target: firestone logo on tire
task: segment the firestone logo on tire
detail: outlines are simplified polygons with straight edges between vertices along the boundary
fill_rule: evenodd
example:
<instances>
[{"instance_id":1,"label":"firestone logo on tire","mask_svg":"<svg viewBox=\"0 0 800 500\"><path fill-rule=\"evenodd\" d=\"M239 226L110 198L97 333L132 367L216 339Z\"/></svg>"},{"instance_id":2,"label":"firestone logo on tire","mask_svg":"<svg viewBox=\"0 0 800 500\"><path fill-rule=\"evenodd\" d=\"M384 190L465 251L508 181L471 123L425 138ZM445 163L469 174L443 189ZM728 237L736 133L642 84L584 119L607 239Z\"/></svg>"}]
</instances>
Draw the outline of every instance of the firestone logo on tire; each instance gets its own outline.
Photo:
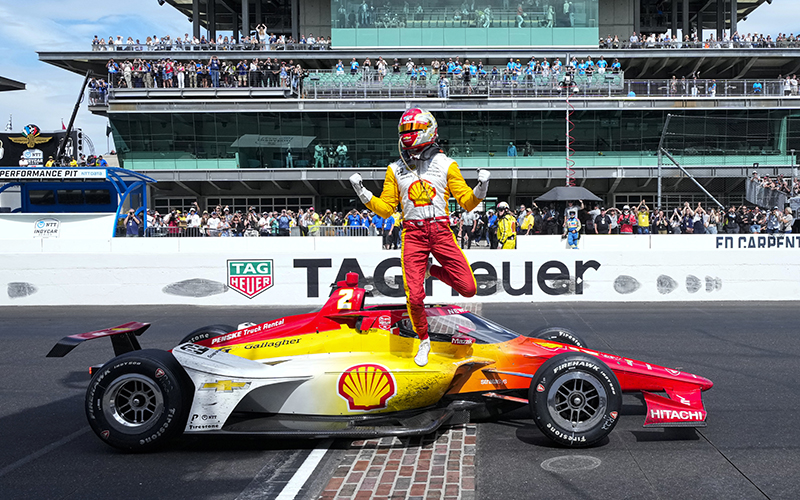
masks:
<instances>
[{"instance_id":1,"label":"firestone logo on tire","mask_svg":"<svg viewBox=\"0 0 800 500\"><path fill-rule=\"evenodd\" d=\"M249 298L253 298L264 291L273 286L273 262L270 258L269 260L227 260L228 280L228 286L234 290Z\"/></svg>"}]
</instances>

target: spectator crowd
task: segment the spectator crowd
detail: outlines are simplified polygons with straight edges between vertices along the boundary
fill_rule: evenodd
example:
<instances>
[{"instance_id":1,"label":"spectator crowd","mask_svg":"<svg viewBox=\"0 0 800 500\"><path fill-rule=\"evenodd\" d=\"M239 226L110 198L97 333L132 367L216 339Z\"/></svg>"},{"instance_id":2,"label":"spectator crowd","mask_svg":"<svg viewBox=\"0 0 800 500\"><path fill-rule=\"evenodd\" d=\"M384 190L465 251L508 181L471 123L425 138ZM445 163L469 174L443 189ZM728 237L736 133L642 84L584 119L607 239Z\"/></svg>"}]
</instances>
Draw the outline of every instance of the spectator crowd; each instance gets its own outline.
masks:
<instances>
[{"instance_id":1,"label":"spectator crowd","mask_svg":"<svg viewBox=\"0 0 800 500\"><path fill-rule=\"evenodd\" d=\"M139 39L109 36L107 41L103 38L95 35L91 42L93 51L181 51L214 50L224 51L237 50L325 50L330 49L331 37L315 37L312 32L307 35L301 35L299 40L295 40L290 36L268 33L266 25L260 23L252 33L238 40L233 36L218 35L216 39L204 36L192 37L186 32L183 37L179 35L173 39L168 34L161 37L155 35L146 37L143 42Z\"/></svg>"},{"instance_id":2,"label":"spectator crowd","mask_svg":"<svg viewBox=\"0 0 800 500\"><path fill-rule=\"evenodd\" d=\"M731 37L728 31L723 31L722 38L716 40L713 32L704 41L695 30L690 34L684 35L682 39L679 37L673 38L669 30L663 33L652 33L648 35L634 32L626 39L620 40L619 35L609 35L599 40L599 49L630 49L665 48L669 49L690 48L696 49L709 48L715 49L722 48L795 48L800 47L800 35L779 33L774 39L769 34L749 33L741 36L737 30Z\"/></svg>"}]
</instances>

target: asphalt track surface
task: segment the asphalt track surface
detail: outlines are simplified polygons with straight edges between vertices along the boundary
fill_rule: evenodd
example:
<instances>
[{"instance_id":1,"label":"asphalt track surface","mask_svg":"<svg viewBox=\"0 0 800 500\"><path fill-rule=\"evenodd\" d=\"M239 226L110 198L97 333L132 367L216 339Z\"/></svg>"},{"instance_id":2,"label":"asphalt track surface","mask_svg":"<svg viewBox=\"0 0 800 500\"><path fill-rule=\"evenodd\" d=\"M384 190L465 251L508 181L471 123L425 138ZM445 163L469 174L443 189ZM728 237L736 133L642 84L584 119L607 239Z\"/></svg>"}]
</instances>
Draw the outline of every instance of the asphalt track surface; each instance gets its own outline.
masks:
<instances>
[{"instance_id":1,"label":"asphalt track surface","mask_svg":"<svg viewBox=\"0 0 800 500\"><path fill-rule=\"evenodd\" d=\"M578 331L592 348L690 371L714 380L716 386L705 395L709 426L702 429L643 429L644 407L638 399L626 396L619 424L606 441L590 449L564 449L549 444L522 409L503 420L478 424L477 498L482 499L674 499L796 499L800 490L800 447L797 328L799 303L693 303L673 304L613 304L485 305L481 314L522 333L543 325L561 325ZM223 499L276 498L315 447L322 445L317 441L275 441L256 438L185 437L165 451L142 455L120 453L102 443L88 428L82 407L89 366L109 359L113 351L106 339L84 343L63 359L43 357L60 337L137 320L154 324L140 339L145 347L170 348L192 329L211 323L261 322L310 310L306 308L257 308L133 307L0 308L0 499L172 498ZM300 489L298 498L316 497L349 443L335 440L309 479Z\"/></svg>"}]
</instances>

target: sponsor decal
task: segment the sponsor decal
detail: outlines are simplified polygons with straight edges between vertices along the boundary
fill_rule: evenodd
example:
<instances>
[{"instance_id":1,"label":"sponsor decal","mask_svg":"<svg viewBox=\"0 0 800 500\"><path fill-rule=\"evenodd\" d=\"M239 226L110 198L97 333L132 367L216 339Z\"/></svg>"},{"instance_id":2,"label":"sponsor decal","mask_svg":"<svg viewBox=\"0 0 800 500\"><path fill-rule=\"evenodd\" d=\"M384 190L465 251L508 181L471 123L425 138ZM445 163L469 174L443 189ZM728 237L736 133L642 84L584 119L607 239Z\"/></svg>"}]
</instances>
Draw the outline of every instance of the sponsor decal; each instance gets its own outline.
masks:
<instances>
[{"instance_id":1,"label":"sponsor decal","mask_svg":"<svg viewBox=\"0 0 800 500\"><path fill-rule=\"evenodd\" d=\"M715 239L715 249L796 249L800 249L800 236L788 234L777 234L773 235L751 235L729 236L717 236Z\"/></svg>"},{"instance_id":2,"label":"sponsor decal","mask_svg":"<svg viewBox=\"0 0 800 500\"><path fill-rule=\"evenodd\" d=\"M452 337L451 338L451 344L456 345L470 345L474 344L475 340L474 338L467 336L454 336Z\"/></svg>"},{"instance_id":3,"label":"sponsor decal","mask_svg":"<svg viewBox=\"0 0 800 500\"><path fill-rule=\"evenodd\" d=\"M541 384L538 384L536 388L536 391L540 393L545 391L545 387Z\"/></svg>"},{"instance_id":4,"label":"sponsor decal","mask_svg":"<svg viewBox=\"0 0 800 500\"><path fill-rule=\"evenodd\" d=\"M270 258L269 260L227 260L228 278L228 286L234 290L249 298L253 298L273 286L273 262Z\"/></svg>"},{"instance_id":5,"label":"sponsor decal","mask_svg":"<svg viewBox=\"0 0 800 500\"><path fill-rule=\"evenodd\" d=\"M200 390L212 390L215 392L222 392L231 393L237 390L242 390L250 386L250 382L235 382L231 380L219 380L217 381L203 384Z\"/></svg>"},{"instance_id":6,"label":"sponsor decal","mask_svg":"<svg viewBox=\"0 0 800 500\"><path fill-rule=\"evenodd\" d=\"M390 315L383 315L379 317L378 322L379 328L383 330L388 330L390 329L392 324Z\"/></svg>"},{"instance_id":7,"label":"sponsor decal","mask_svg":"<svg viewBox=\"0 0 800 500\"><path fill-rule=\"evenodd\" d=\"M554 343L541 340L537 340L536 343L538 345L546 350L551 351L557 351L563 349L564 347L562 344Z\"/></svg>"},{"instance_id":8,"label":"sponsor decal","mask_svg":"<svg viewBox=\"0 0 800 500\"><path fill-rule=\"evenodd\" d=\"M408 192L408 197L410 201L412 201L415 207L420 207L432 205L432 201L436 196L436 189L426 180L417 180L410 185Z\"/></svg>"},{"instance_id":9,"label":"sponsor decal","mask_svg":"<svg viewBox=\"0 0 800 500\"><path fill-rule=\"evenodd\" d=\"M496 379L482 379L481 381L481 385L507 385L507 379L498 380Z\"/></svg>"},{"instance_id":10,"label":"sponsor decal","mask_svg":"<svg viewBox=\"0 0 800 500\"><path fill-rule=\"evenodd\" d=\"M106 179L106 169L96 169L80 168L72 169L54 168L6 167L0 169L0 180L7 181L25 179L33 180L38 179Z\"/></svg>"},{"instance_id":11,"label":"sponsor decal","mask_svg":"<svg viewBox=\"0 0 800 500\"><path fill-rule=\"evenodd\" d=\"M240 330L224 335L212 339L212 345L214 344L221 343L262 332L276 327L281 326L286 322L284 318L278 320L251 327L244 328Z\"/></svg>"},{"instance_id":12,"label":"sponsor decal","mask_svg":"<svg viewBox=\"0 0 800 500\"><path fill-rule=\"evenodd\" d=\"M397 392L396 383L394 378L388 369L380 365L374 364L361 364L347 368L339 378L337 390L340 397L346 400L351 411L365 411L386 408L388 402Z\"/></svg>"},{"instance_id":13,"label":"sponsor decal","mask_svg":"<svg viewBox=\"0 0 800 500\"><path fill-rule=\"evenodd\" d=\"M674 376L677 376L681 374L681 371L674 369L669 368L665 368L666 371L670 374Z\"/></svg>"},{"instance_id":14,"label":"sponsor decal","mask_svg":"<svg viewBox=\"0 0 800 500\"><path fill-rule=\"evenodd\" d=\"M216 421L217 419L217 415L201 414L193 414L190 420L190 422L195 422L196 420L209 421L207 420Z\"/></svg>"},{"instance_id":15,"label":"sponsor decal","mask_svg":"<svg viewBox=\"0 0 800 500\"><path fill-rule=\"evenodd\" d=\"M58 238L60 234L60 220L53 218L42 218L34 222L33 237L36 238Z\"/></svg>"},{"instance_id":16,"label":"sponsor decal","mask_svg":"<svg viewBox=\"0 0 800 500\"><path fill-rule=\"evenodd\" d=\"M275 347L275 348L283 346L288 345L298 344L301 340L300 338L288 339L289 338L272 341L266 341L260 342L253 344L249 344L244 346L245 349L254 349L271 347Z\"/></svg>"},{"instance_id":17,"label":"sponsor decal","mask_svg":"<svg viewBox=\"0 0 800 500\"><path fill-rule=\"evenodd\" d=\"M690 411L692 410L681 411L665 409L650 409L650 417L654 419L680 421L702 421L705 417L705 412L700 410Z\"/></svg>"},{"instance_id":18,"label":"sponsor decal","mask_svg":"<svg viewBox=\"0 0 800 500\"><path fill-rule=\"evenodd\" d=\"M618 412L616 411L612 411L614 412L610 412L609 416L613 419L615 420L618 416Z\"/></svg>"},{"instance_id":19,"label":"sponsor decal","mask_svg":"<svg viewBox=\"0 0 800 500\"><path fill-rule=\"evenodd\" d=\"M103 430L100 434L101 438L106 439L108 439L110 434L111 433L107 430Z\"/></svg>"},{"instance_id":20,"label":"sponsor decal","mask_svg":"<svg viewBox=\"0 0 800 500\"><path fill-rule=\"evenodd\" d=\"M159 368L158 368L155 373L155 378L158 379L166 375L163 369Z\"/></svg>"},{"instance_id":21,"label":"sponsor decal","mask_svg":"<svg viewBox=\"0 0 800 500\"><path fill-rule=\"evenodd\" d=\"M188 343L180 346L179 347L180 350L196 355L202 355L212 349L202 346L192 343Z\"/></svg>"}]
</instances>

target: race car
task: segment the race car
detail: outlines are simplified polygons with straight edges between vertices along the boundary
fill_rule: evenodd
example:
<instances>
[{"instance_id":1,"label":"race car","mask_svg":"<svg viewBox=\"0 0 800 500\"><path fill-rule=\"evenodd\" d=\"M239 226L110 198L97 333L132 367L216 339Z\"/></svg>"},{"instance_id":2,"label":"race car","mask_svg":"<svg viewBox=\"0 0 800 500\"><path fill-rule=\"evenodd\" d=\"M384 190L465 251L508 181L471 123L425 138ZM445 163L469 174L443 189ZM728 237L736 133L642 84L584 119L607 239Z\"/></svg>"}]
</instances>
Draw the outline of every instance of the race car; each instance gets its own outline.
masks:
<instances>
[{"instance_id":1,"label":"race car","mask_svg":"<svg viewBox=\"0 0 800 500\"><path fill-rule=\"evenodd\" d=\"M528 406L540 431L554 442L569 447L587 447L602 441L618 423L624 392L641 394L647 407L646 427L705 426L707 416L701 393L713 387L711 381L698 375L589 349L578 335L564 328L548 327L524 336L455 305L433 305L426 307L432 348L428 364L422 368L413 363L419 341L411 326L405 306L365 306L366 290L358 286L359 274L351 273L336 284L326 304L317 312L285 317L260 324L246 323L236 328L213 324L190 333L171 351L140 349L138 338L150 325L136 322L62 338L47 356L62 357L83 341L109 336L117 356L101 366L93 367L85 402L86 415L93 431L110 446L133 451L154 450L182 433L249 434L293 438L411 436L432 433L442 426L499 416L511 409Z\"/></svg>"}]
</instances>

